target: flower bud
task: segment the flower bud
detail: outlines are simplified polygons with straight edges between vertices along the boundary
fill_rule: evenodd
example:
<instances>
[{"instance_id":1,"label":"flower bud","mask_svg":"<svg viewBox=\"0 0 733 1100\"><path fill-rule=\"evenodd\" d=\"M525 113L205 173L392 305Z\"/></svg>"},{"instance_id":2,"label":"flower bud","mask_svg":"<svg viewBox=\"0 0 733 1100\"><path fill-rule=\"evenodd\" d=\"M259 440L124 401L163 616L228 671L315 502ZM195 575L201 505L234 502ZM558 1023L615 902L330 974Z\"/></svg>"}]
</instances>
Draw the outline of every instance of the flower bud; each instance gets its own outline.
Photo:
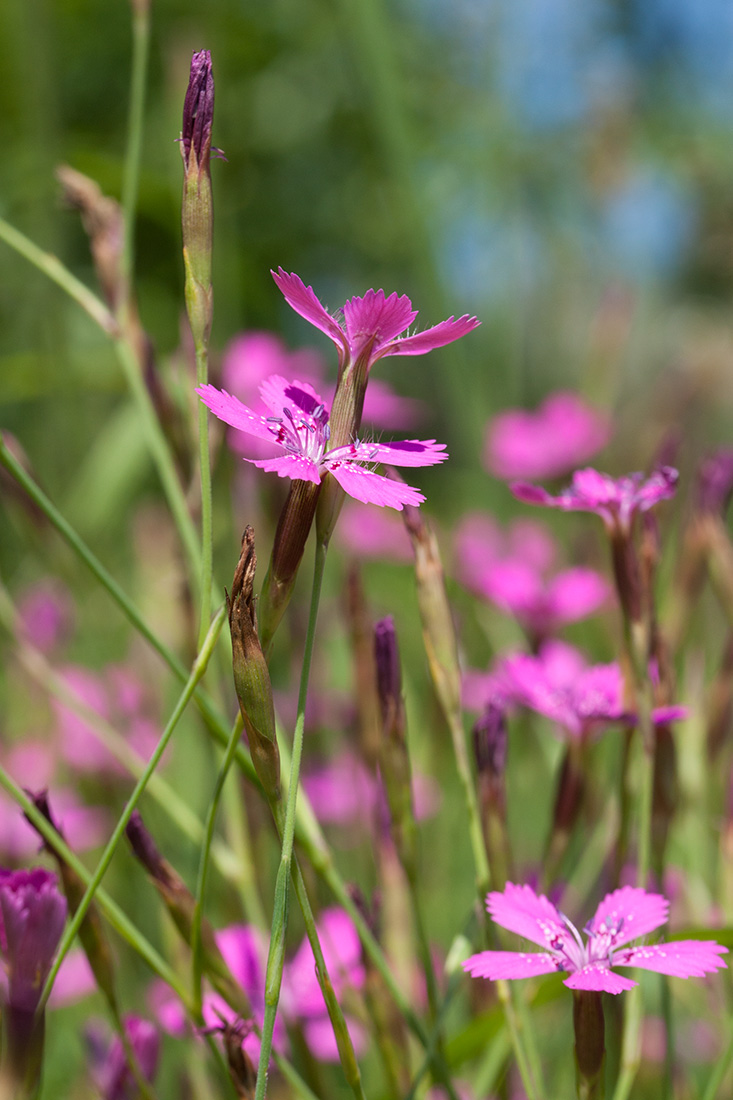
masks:
<instances>
[{"instance_id":1,"label":"flower bud","mask_svg":"<svg viewBox=\"0 0 733 1100\"><path fill-rule=\"evenodd\" d=\"M265 654L269 654L274 634L288 605L313 521L322 485L296 479L291 482L289 494L280 515L274 539L272 554L262 590L258 612L262 648Z\"/></svg>"},{"instance_id":2,"label":"flower bud","mask_svg":"<svg viewBox=\"0 0 733 1100\"><path fill-rule=\"evenodd\" d=\"M139 811L134 810L126 828L126 835L134 853L143 865L161 896L176 927L184 941L190 946L196 901L193 895L173 867L160 853L151 835L144 825ZM201 939L204 969L215 989L236 1012L244 1017L252 1014L247 997L231 973L216 943L214 931L209 921L204 917L201 926Z\"/></svg>"},{"instance_id":3,"label":"flower bud","mask_svg":"<svg viewBox=\"0 0 733 1100\"><path fill-rule=\"evenodd\" d=\"M205 50L194 54L192 58L189 81L184 103L181 149L184 165L184 181L182 211L183 249L185 273L185 300L190 324L196 346L207 346L213 314L213 297L211 273L213 229L213 209L210 170L211 138L214 104L214 86L210 53Z\"/></svg>"},{"instance_id":4,"label":"flower bud","mask_svg":"<svg viewBox=\"0 0 733 1100\"><path fill-rule=\"evenodd\" d=\"M258 636L253 591L256 562L253 527L248 526L244 532L240 557L234 576L231 594L226 594L232 643L234 682L254 767L269 801L275 802L280 800L280 762L277 742L272 691L268 667Z\"/></svg>"},{"instance_id":5,"label":"flower bud","mask_svg":"<svg viewBox=\"0 0 733 1100\"><path fill-rule=\"evenodd\" d=\"M375 625L375 655L378 692L382 717L382 735L380 753L380 769L386 792L396 847L406 873L413 882L417 869L417 836L412 800L411 771L406 739L406 721L401 689L401 676L399 654L393 619L390 615Z\"/></svg>"},{"instance_id":6,"label":"flower bud","mask_svg":"<svg viewBox=\"0 0 733 1100\"><path fill-rule=\"evenodd\" d=\"M507 829L505 775L507 755L507 732L505 716L501 707L493 703L489 703L484 713L476 722L473 729L473 743L478 775L478 791L483 833L491 872L492 882L496 889L503 889L509 875L510 865L510 853Z\"/></svg>"},{"instance_id":7,"label":"flower bud","mask_svg":"<svg viewBox=\"0 0 733 1100\"><path fill-rule=\"evenodd\" d=\"M578 1095L590 1100L600 1100L603 1095L603 1076L605 1057L604 1017L601 991L573 990L573 1018L575 1037L574 1049L578 1084Z\"/></svg>"},{"instance_id":8,"label":"flower bud","mask_svg":"<svg viewBox=\"0 0 733 1100\"><path fill-rule=\"evenodd\" d=\"M114 963L110 944L104 933L102 921L95 903L91 901L79 930L79 937L98 986L112 1006L117 1006L117 1001L114 977ZM77 873L53 847L44 839L43 844L57 862L65 895L71 912L75 912L86 892L86 885ZM63 835L52 815L48 799L48 791L42 791L30 795L37 808L59 834Z\"/></svg>"}]
</instances>

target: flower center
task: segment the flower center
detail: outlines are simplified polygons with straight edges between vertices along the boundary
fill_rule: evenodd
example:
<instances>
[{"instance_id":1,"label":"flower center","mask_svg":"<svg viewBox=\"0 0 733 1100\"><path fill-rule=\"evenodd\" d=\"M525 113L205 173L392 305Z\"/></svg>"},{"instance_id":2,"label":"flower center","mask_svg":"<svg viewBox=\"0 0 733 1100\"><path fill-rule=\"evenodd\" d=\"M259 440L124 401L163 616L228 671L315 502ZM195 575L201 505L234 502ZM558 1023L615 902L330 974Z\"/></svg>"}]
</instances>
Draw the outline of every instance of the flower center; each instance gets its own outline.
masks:
<instances>
[{"instance_id":1,"label":"flower center","mask_svg":"<svg viewBox=\"0 0 733 1100\"><path fill-rule=\"evenodd\" d=\"M283 407L283 417L267 416L267 423L277 443L290 453L299 455L316 463L320 462L330 436L330 427L328 423L328 415L322 403L313 410L312 414L307 414L297 408L295 412L288 407Z\"/></svg>"}]
</instances>

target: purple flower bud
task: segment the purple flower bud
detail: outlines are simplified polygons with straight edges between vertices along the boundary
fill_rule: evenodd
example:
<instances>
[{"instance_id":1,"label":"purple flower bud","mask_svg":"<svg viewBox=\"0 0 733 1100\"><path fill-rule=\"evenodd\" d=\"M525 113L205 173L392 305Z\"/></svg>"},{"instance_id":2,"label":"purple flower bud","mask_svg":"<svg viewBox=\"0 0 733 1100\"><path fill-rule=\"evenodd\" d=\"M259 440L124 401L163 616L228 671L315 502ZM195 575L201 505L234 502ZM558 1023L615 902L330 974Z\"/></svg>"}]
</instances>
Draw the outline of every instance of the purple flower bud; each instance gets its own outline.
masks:
<instances>
[{"instance_id":1,"label":"purple flower bud","mask_svg":"<svg viewBox=\"0 0 733 1100\"><path fill-rule=\"evenodd\" d=\"M106 1043L95 1028L86 1034L92 1063L92 1073L103 1100L131 1100L139 1094L119 1036L115 1037L110 1044ZM158 1065L160 1038L157 1027L149 1021L133 1015L125 1017L124 1026L142 1076L149 1082L153 1080Z\"/></svg>"},{"instance_id":2,"label":"purple flower bud","mask_svg":"<svg viewBox=\"0 0 733 1100\"><path fill-rule=\"evenodd\" d=\"M494 702L489 702L483 714L474 725L473 733L474 751L479 773L498 778L503 777L506 768L507 750L507 732L504 710Z\"/></svg>"},{"instance_id":3,"label":"purple flower bud","mask_svg":"<svg viewBox=\"0 0 733 1100\"><path fill-rule=\"evenodd\" d=\"M182 134L182 149L186 171L192 170L194 165L200 171L208 171L211 146L211 138L214 104L214 85L210 52L206 49L193 54L191 64L189 82L184 102ZM191 159L192 151L194 156L193 165Z\"/></svg>"},{"instance_id":4,"label":"purple flower bud","mask_svg":"<svg viewBox=\"0 0 733 1100\"><path fill-rule=\"evenodd\" d=\"M696 500L697 511L720 515L726 510L733 492L733 448L721 448L702 461L698 473Z\"/></svg>"},{"instance_id":5,"label":"purple flower bud","mask_svg":"<svg viewBox=\"0 0 733 1100\"><path fill-rule=\"evenodd\" d=\"M393 617L387 616L375 625L375 651L378 693L384 722L391 721L401 708L401 675L399 653Z\"/></svg>"}]
</instances>

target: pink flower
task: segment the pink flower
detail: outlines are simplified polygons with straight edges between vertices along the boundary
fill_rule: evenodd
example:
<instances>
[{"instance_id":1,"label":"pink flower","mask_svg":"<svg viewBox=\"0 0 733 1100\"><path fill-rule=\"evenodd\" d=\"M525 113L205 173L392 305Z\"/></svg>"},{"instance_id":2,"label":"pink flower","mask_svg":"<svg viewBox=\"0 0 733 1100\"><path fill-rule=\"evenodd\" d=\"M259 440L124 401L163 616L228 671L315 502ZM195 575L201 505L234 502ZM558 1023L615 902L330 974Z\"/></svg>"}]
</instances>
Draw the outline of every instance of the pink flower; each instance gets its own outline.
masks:
<instances>
[{"instance_id":1,"label":"pink flower","mask_svg":"<svg viewBox=\"0 0 733 1100\"><path fill-rule=\"evenodd\" d=\"M98 1026L91 1025L86 1036L91 1055L92 1071L96 1086L103 1100L132 1100L140 1094L128 1064L120 1037L116 1036L109 1041ZM124 1017L124 1026L142 1074L148 1082L152 1082L157 1070L160 1048L160 1037L158 1029L152 1022L134 1015Z\"/></svg>"},{"instance_id":2,"label":"pink flower","mask_svg":"<svg viewBox=\"0 0 733 1100\"><path fill-rule=\"evenodd\" d=\"M18 601L18 617L21 631L42 653L49 653L70 635L73 618L73 602L70 594L60 582L49 579L38 583L27 589Z\"/></svg>"},{"instance_id":3,"label":"pink flower","mask_svg":"<svg viewBox=\"0 0 733 1100\"><path fill-rule=\"evenodd\" d=\"M482 676L474 674L468 677L464 693L467 705L479 707L493 700L505 707L512 704L526 707L550 718L575 738L586 738L601 726L618 721L633 723L637 717L624 706L624 681L620 666L616 663L589 666L579 651L563 642L555 640L544 643L536 656L520 653L501 658L494 671ZM680 706L666 706L654 710L652 716L656 724L686 718L687 709Z\"/></svg>"},{"instance_id":4,"label":"pink flower","mask_svg":"<svg viewBox=\"0 0 733 1100\"><path fill-rule=\"evenodd\" d=\"M523 482L516 482L509 486L515 497L527 503L537 504L569 511L577 510L594 512L600 515L609 530L629 533L635 513L647 511L662 500L671 498L675 493L679 474L673 467L663 466L646 479L638 472L616 479L590 468L577 471L573 476L571 485L555 497L539 486Z\"/></svg>"},{"instance_id":5,"label":"pink flower","mask_svg":"<svg viewBox=\"0 0 733 1100\"><path fill-rule=\"evenodd\" d=\"M246 433L271 442L283 453L276 457L262 460L246 459L256 466L283 476L319 484L325 473L330 473L346 493L358 500L401 510L405 504L417 505L425 499L416 489L373 472L366 464L385 462L403 466L433 465L447 459L444 445L431 441L410 440L387 444L368 443L357 440L347 445L327 451L330 432L325 406L313 388L308 383L290 382L280 376L273 376L260 386L261 397L270 414L266 416L254 411L226 392L209 385L198 387L197 392L210 410L220 419Z\"/></svg>"},{"instance_id":6,"label":"pink flower","mask_svg":"<svg viewBox=\"0 0 733 1100\"><path fill-rule=\"evenodd\" d=\"M294 957L286 967L283 980L283 998L285 1014L300 1020L308 1048L315 1057L323 1061L338 1061L338 1049L324 999L316 976L314 955L308 939L304 939ZM361 947L357 931L350 918L341 908L331 908L323 911L317 923L317 927L326 965L337 998L341 1000L347 989L358 990L363 986L366 977L361 958ZM357 1057L367 1049L368 1033L358 1021L347 1014L346 1020Z\"/></svg>"},{"instance_id":7,"label":"pink flower","mask_svg":"<svg viewBox=\"0 0 733 1100\"><path fill-rule=\"evenodd\" d=\"M639 984L615 973L612 968L619 966L637 967L676 977L701 977L726 965L718 956L727 953L727 948L708 940L687 940L621 949L633 939L647 934L667 922L668 904L665 898L639 888L623 887L606 896L584 931L587 938L584 944L577 929L544 895L537 896L530 886L507 883L504 892L489 892L486 900L487 908L495 923L546 949L540 953L485 951L470 957L462 966L473 976L492 980L522 978L561 970L571 975L563 981L571 989L617 994Z\"/></svg>"},{"instance_id":8,"label":"pink flower","mask_svg":"<svg viewBox=\"0 0 733 1100\"><path fill-rule=\"evenodd\" d=\"M380 559L398 562L410 562L414 559L411 543L402 520L392 512L376 511L360 503L354 501L346 504L342 510L337 528L335 537L340 546L349 554L357 558L370 559Z\"/></svg>"},{"instance_id":9,"label":"pink flower","mask_svg":"<svg viewBox=\"0 0 733 1100\"><path fill-rule=\"evenodd\" d=\"M555 632L560 626L583 618L597 610L610 596L611 588L600 574L589 568L575 567L547 576L554 557L554 544L544 528L529 521L519 521L505 534L490 519L476 515L468 516L460 526L455 540L461 578L469 588L492 601L502 610L515 616L533 638L542 637Z\"/></svg>"},{"instance_id":10,"label":"pink flower","mask_svg":"<svg viewBox=\"0 0 733 1100\"><path fill-rule=\"evenodd\" d=\"M365 363L367 372L376 360L389 355L420 355L452 342L466 334L480 323L477 318L464 315L456 320L452 317L429 329L411 336L401 337L418 316L407 296L394 293L386 297L383 290L370 290L363 296L349 299L338 313L343 315L340 321L325 309L310 286L306 287L295 273L288 274L280 267L277 273L271 272L276 283L290 306L310 323L327 335L336 345L339 361L339 376L346 364L360 360Z\"/></svg>"},{"instance_id":11,"label":"pink flower","mask_svg":"<svg viewBox=\"0 0 733 1100\"><path fill-rule=\"evenodd\" d=\"M489 471L499 478L552 478L568 472L604 447L612 434L609 419L591 407L573 392L558 392L547 397L536 412L514 409L501 413L490 421L487 430L484 451L484 464Z\"/></svg>"},{"instance_id":12,"label":"pink flower","mask_svg":"<svg viewBox=\"0 0 733 1100\"><path fill-rule=\"evenodd\" d=\"M260 401L259 393L261 384L272 375L298 378L317 389L326 383L326 363L319 350L311 348L290 351L277 335L263 331L243 333L232 340L225 352L222 365L222 386L256 411L268 416L269 411ZM422 417L422 402L400 396L385 382L377 380L370 384L365 397L363 416L365 421L383 429L412 427ZM231 430L227 437L230 448L242 457L266 457L271 454L270 440L247 440L238 430ZM324 402L326 409L330 412L328 404Z\"/></svg>"}]
</instances>

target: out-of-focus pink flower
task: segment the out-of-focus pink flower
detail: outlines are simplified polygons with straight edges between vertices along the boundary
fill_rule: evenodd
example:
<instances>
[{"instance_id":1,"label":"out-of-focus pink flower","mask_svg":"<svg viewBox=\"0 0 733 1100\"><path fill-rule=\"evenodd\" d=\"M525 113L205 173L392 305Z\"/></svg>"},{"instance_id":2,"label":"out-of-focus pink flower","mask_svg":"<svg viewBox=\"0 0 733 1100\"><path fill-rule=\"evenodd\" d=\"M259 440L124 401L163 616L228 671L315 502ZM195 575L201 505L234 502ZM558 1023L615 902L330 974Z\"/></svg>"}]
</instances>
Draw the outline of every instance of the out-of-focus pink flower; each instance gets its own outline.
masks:
<instances>
[{"instance_id":1,"label":"out-of-focus pink flower","mask_svg":"<svg viewBox=\"0 0 733 1100\"><path fill-rule=\"evenodd\" d=\"M66 954L54 982L48 1003L51 1008L59 1008L74 1003L96 991L97 985L95 978L85 952L80 948L73 948Z\"/></svg>"},{"instance_id":2,"label":"out-of-focus pink flower","mask_svg":"<svg viewBox=\"0 0 733 1100\"><path fill-rule=\"evenodd\" d=\"M368 465L382 462L400 466L431 466L446 459L445 446L434 441L409 440L386 444L368 443L356 440L345 446L327 450L330 433L328 414L320 397L308 383L290 382L279 376L271 376L260 388L261 399L270 413L266 416L254 411L226 392L209 385L199 386L196 391L207 406L218 418L245 433L270 442L280 454L268 459L245 459L260 468L287 477L319 484L325 474L330 473L348 495L364 502L401 509L406 504L417 505L425 499L416 489L375 473Z\"/></svg>"},{"instance_id":3,"label":"out-of-focus pink flower","mask_svg":"<svg viewBox=\"0 0 733 1100\"><path fill-rule=\"evenodd\" d=\"M83 806L74 790L67 788L54 788L54 806L59 824L70 847L77 852L97 847L105 841L110 831L110 822L108 812L100 806ZM0 856L16 863L33 857L39 850L39 837L14 801L0 793ZM22 776L17 776L17 781L25 786ZM38 789L35 784L28 782L28 787Z\"/></svg>"},{"instance_id":4,"label":"out-of-focus pink flower","mask_svg":"<svg viewBox=\"0 0 733 1100\"><path fill-rule=\"evenodd\" d=\"M27 589L18 600L18 620L21 631L35 647L47 654L70 635L73 622L73 602L69 593L59 581L45 580Z\"/></svg>"},{"instance_id":5,"label":"out-of-focus pink flower","mask_svg":"<svg viewBox=\"0 0 733 1100\"><path fill-rule=\"evenodd\" d=\"M321 1061L338 1061L338 1049L321 990L316 976L314 955L308 940L304 939L294 957L287 965L283 979L283 994L286 1013L300 1020L310 1052ZM350 917L340 908L331 908L323 911L317 923L319 938L336 997L340 1000L347 989L360 990L365 980L365 973L361 958L361 947L358 935ZM368 1034L360 1023L347 1014L346 1022L357 1056L363 1054L368 1044Z\"/></svg>"},{"instance_id":6,"label":"out-of-focus pink flower","mask_svg":"<svg viewBox=\"0 0 733 1100\"><path fill-rule=\"evenodd\" d=\"M310 286L306 287L298 275L279 269L270 273L290 306L310 323L328 336L336 346L339 359L339 375L347 363L362 361L368 371L378 359L391 355L420 355L459 339L480 324L477 318L464 315L456 320L452 317L429 329L411 336L401 336L415 321L417 314L406 295L385 295L383 290L370 290L362 297L355 296L347 301L337 315L330 314L321 303Z\"/></svg>"},{"instance_id":7,"label":"out-of-focus pink flower","mask_svg":"<svg viewBox=\"0 0 733 1100\"><path fill-rule=\"evenodd\" d=\"M99 674L78 666L67 666L61 673L66 684L83 706L96 713L103 721L114 724L119 731L124 733L127 742L145 761L149 758L159 739L158 726L138 709L144 706L144 693L142 687L132 671L121 666L112 665ZM91 724L71 707L55 699L53 705L57 721L57 732L61 754L72 767L80 772L97 772L115 775L126 775L127 771L112 752L103 743Z\"/></svg>"},{"instance_id":8,"label":"out-of-focus pink flower","mask_svg":"<svg viewBox=\"0 0 733 1100\"><path fill-rule=\"evenodd\" d=\"M304 774L302 783L321 824L352 825L367 829L373 822L378 808L383 808L387 814L385 796L380 783L356 755L348 751L343 751L333 760L322 766L313 768ZM439 785L428 777L416 773L412 778L412 794L416 820L423 820L436 812L440 799Z\"/></svg>"},{"instance_id":9,"label":"out-of-focus pink flower","mask_svg":"<svg viewBox=\"0 0 733 1100\"><path fill-rule=\"evenodd\" d=\"M589 568L575 567L546 576L554 558L554 544L543 528L528 521L515 525L505 534L487 517L471 515L461 524L456 536L456 548L460 577L469 588L493 602L502 610L515 616L532 637L541 638L553 633L562 625L581 619L597 610L611 595L611 588L601 575Z\"/></svg>"},{"instance_id":10,"label":"out-of-focus pink flower","mask_svg":"<svg viewBox=\"0 0 733 1100\"><path fill-rule=\"evenodd\" d=\"M554 640L545 643L537 655L515 654L500 659L494 670L484 676L474 674L468 678L464 687L464 699L467 706L478 709L493 700L504 706L516 705L523 706L542 714L554 721L573 737L584 738L605 725L618 721L634 723L637 717L624 706L624 683L620 666L616 663L589 666L579 651L563 642ZM664 706L653 711L652 717L656 724L686 718L687 709L679 706Z\"/></svg>"},{"instance_id":11,"label":"out-of-focus pink flower","mask_svg":"<svg viewBox=\"0 0 733 1100\"><path fill-rule=\"evenodd\" d=\"M489 472L502 479L525 478L552 478L566 473L595 454L605 446L611 435L610 419L590 406L578 395L572 392L558 392L549 396L535 412L513 409L499 414L490 421L487 428L484 451L484 463Z\"/></svg>"},{"instance_id":12,"label":"out-of-focus pink flower","mask_svg":"<svg viewBox=\"0 0 733 1100\"><path fill-rule=\"evenodd\" d=\"M382 559L406 563L412 561L413 553L410 541L403 522L391 512L377 511L355 501L350 501L343 507L336 530L335 537L338 544L351 555L358 558Z\"/></svg>"},{"instance_id":13,"label":"out-of-focus pink flower","mask_svg":"<svg viewBox=\"0 0 733 1100\"><path fill-rule=\"evenodd\" d=\"M495 923L544 948L543 952L484 951L471 957L462 965L473 976L493 980L523 978L558 971L570 974L563 982L568 988L617 994L639 983L616 974L612 968L620 966L637 967L680 978L701 977L726 966L719 956L728 952L727 948L708 940L686 940L623 949L631 940L647 934L667 922L668 902L661 895L651 894L640 888L624 887L606 896L585 928L586 943L572 923L543 895L538 896L530 886L507 883L504 892L492 892L487 895L487 909Z\"/></svg>"},{"instance_id":14,"label":"out-of-focus pink flower","mask_svg":"<svg viewBox=\"0 0 733 1100\"><path fill-rule=\"evenodd\" d=\"M92 1025L87 1032L86 1038L90 1050L91 1070L96 1086L104 1100L132 1100L140 1094L127 1061L120 1037L116 1035L110 1042L105 1039L99 1028ZM137 1016L129 1015L124 1018L124 1026L142 1074L149 1083L153 1081L158 1065L160 1046L160 1036L157 1028L152 1022Z\"/></svg>"},{"instance_id":15,"label":"out-of-focus pink flower","mask_svg":"<svg viewBox=\"0 0 733 1100\"><path fill-rule=\"evenodd\" d=\"M707 456L699 465L696 489L696 507L699 512L722 515L727 508L733 491L733 448L723 447Z\"/></svg>"},{"instance_id":16,"label":"out-of-focus pink flower","mask_svg":"<svg viewBox=\"0 0 733 1100\"><path fill-rule=\"evenodd\" d=\"M629 533L635 513L647 511L661 501L670 498L674 495L679 476L677 470L665 465L645 479L643 473L635 473L616 479L590 468L577 471L573 476L571 485L555 497L539 486L523 482L515 482L510 487L516 498L524 502L546 506L568 511L590 511L600 515L610 532Z\"/></svg>"}]
</instances>

